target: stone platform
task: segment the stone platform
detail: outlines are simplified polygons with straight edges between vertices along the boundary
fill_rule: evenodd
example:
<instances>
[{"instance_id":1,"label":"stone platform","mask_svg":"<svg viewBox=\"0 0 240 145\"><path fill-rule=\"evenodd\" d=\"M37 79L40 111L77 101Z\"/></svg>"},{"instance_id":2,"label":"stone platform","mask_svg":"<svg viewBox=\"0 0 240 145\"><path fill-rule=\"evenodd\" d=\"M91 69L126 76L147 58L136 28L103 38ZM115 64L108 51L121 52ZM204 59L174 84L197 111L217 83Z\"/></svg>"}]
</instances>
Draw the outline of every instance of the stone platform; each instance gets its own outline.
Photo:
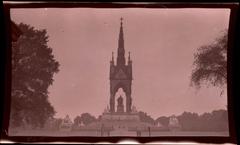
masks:
<instances>
[{"instance_id":1,"label":"stone platform","mask_svg":"<svg viewBox=\"0 0 240 145\"><path fill-rule=\"evenodd\" d=\"M143 122L141 121L138 113L128 113L124 112L120 113L119 112L113 113L106 113L106 112L101 115L101 118L97 121L82 127L76 130L77 131L89 131L96 132L101 136L141 136L141 132L142 133L146 132L146 135L149 135L149 131L154 132L160 132L165 131L167 130L163 127L153 126L155 125L149 123Z\"/></svg>"},{"instance_id":2,"label":"stone platform","mask_svg":"<svg viewBox=\"0 0 240 145\"><path fill-rule=\"evenodd\" d=\"M117 113L103 113L102 117L101 118L102 121L140 121L140 119L138 113L124 113L126 112L121 113L115 112Z\"/></svg>"},{"instance_id":3,"label":"stone platform","mask_svg":"<svg viewBox=\"0 0 240 145\"><path fill-rule=\"evenodd\" d=\"M140 121L140 118L138 113L127 113L125 112L121 113L115 112L117 113L103 113L103 114L100 121L98 123L107 128L111 128L112 129L112 133L117 134L123 134L130 131L143 130L144 130L147 128L152 126L151 124L143 122Z\"/></svg>"}]
</instances>

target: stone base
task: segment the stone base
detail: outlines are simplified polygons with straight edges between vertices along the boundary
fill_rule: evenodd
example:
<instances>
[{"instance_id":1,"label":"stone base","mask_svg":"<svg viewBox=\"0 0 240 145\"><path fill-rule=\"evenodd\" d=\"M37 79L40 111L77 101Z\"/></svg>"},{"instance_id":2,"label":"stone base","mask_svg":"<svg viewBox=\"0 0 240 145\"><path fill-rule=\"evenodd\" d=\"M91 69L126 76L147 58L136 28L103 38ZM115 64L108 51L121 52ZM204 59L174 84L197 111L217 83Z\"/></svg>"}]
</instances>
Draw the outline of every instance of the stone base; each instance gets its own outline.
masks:
<instances>
[{"instance_id":1,"label":"stone base","mask_svg":"<svg viewBox=\"0 0 240 145\"><path fill-rule=\"evenodd\" d=\"M102 121L140 121L140 119L138 113L104 113L101 118Z\"/></svg>"},{"instance_id":2,"label":"stone base","mask_svg":"<svg viewBox=\"0 0 240 145\"><path fill-rule=\"evenodd\" d=\"M101 118L100 122L99 123L103 126L109 128L113 128L111 129L115 132L122 132L140 130L144 130L153 125L143 122L140 121L140 118L138 113L104 113Z\"/></svg>"},{"instance_id":3,"label":"stone base","mask_svg":"<svg viewBox=\"0 0 240 145\"><path fill-rule=\"evenodd\" d=\"M97 121L87 125L74 130L83 131L87 131L96 132L101 136L149 136L150 132L158 132L165 131L167 130L163 127L154 126L154 125L149 123L143 122L141 121L138 113L103 113L100 119ZM145 133L146 134L141 134L141 133Z\"/></svg>"}]
</instances>

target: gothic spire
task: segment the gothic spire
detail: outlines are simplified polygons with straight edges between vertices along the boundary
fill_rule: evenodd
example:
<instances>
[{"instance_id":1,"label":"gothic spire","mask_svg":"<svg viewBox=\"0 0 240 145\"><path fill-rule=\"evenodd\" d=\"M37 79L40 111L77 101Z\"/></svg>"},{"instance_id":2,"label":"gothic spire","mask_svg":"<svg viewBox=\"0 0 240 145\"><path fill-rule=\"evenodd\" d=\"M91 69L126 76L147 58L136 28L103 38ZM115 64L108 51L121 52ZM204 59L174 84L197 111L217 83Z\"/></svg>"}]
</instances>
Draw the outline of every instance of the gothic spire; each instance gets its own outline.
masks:
<instances>
[{"instance_id":1,"label":"gothic spire","mask_svg":"<svg viewBox=\"0 0 240 145\"><path fill-rule=\"evenodd\" d=\"M125 54L124 45L123 30L123 23L122 25L123 18L119 19L121 20L120 26L120 30L118 44L118 50L117 61L117 65L125 65Z\"/></svg>"},{"instance_id":2,"label":"gothic spire","mask_svg":"<svg viewBox=\"0 0 240 145\"><path fill-rule=\"evenodd\" d=\"M112 58L110 62L111 65L114 65L114 52L112 52Z\"/></svg>"},{"instance_id":3,"label":"gothic spire","mask_svg":"<svg viewBox=\"0 0 240 145\"><path fill-rule=\"evenodd\" d=\"M114 52L112 52L112 62L114 62Z\"/></svg>"},{"instance_id":4,"label":"gothic spire","mask_svg":"<svg viewBox=\"0 0 240 145\"><path fill-rule=\"evenodd\" d=\"M130 55L130 51L127 53L129 54L128 59L128 61L131 61Z\"/></svg>"}]
</instances>

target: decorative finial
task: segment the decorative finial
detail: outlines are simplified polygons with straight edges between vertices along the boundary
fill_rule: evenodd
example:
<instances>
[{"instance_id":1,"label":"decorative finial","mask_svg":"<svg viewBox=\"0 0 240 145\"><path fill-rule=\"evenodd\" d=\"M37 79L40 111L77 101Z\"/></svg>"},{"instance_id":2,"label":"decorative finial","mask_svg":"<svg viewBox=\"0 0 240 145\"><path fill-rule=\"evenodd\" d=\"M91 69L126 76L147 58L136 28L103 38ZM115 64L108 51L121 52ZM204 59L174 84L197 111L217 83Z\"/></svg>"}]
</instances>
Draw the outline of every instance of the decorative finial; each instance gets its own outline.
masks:
<instances>
[{"instance_id":1,"label":"decorative finial","mask_svg":"<svg viewBox=\"0 0 240 145\"><path fill-rule=\"evenodd\" d=\"M114 61L114 52L112 52L112 61Z\"/></svg>"},{"instance_id":2,"label":"decorative finial","mask_svg":"<svg viewBox=\"0 0 240 145\"><path fill-rule=\"evenodd\" d=\"M130 61L130 51L128 52L129 54L128 58Z\"/></svg>"},{"instance_id":3,"label":"decorative finial","mask_svg":"<svg viewBox=\"0 0 240 145\"><path fill-rule=\"evenodd\" d=\"M120 19L121 23L121 27L122 26L123 20L122 16Z\"/></svg>"}]
</instances>

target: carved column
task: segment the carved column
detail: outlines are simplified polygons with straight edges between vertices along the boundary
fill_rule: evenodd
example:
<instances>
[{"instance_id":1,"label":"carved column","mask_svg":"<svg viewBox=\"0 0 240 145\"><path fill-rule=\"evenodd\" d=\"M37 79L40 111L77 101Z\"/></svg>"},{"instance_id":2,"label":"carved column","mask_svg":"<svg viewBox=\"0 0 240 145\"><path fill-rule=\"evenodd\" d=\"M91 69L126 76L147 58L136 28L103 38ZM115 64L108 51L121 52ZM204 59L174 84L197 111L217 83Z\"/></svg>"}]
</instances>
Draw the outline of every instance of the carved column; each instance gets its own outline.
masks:
<instances>
[{"instance_id":1,"label":"carved column","mask_svg":"<svg viewBox=\"0 0 240 145\"><path fill-rule=\"evenodd\" d=\"M111 92L110 101L110 112L113 113L115 112L115 93L113 92Z\"/></svg>"},{"instance_id":2,"label":"carved column","mask_svg":"<svg viewBox=\"0 0 240 145\"><path fill-rule=\"evenodd\" d=\"M129 113L131 112L132 101L131 94L131 84L128 85L128 90L126 92L126 112Z\"/></svg>"},{"instance_id":3,"label":"carved column","mask_svg":"<svg viewBox=\"0 0 240 145\"><path fill-rule=\"evenodd\" d=\"M127 95L126 104L126 112L128 113L132 112L131 111L132 102L131 95Z\"/></svg>"}]
</instances>

